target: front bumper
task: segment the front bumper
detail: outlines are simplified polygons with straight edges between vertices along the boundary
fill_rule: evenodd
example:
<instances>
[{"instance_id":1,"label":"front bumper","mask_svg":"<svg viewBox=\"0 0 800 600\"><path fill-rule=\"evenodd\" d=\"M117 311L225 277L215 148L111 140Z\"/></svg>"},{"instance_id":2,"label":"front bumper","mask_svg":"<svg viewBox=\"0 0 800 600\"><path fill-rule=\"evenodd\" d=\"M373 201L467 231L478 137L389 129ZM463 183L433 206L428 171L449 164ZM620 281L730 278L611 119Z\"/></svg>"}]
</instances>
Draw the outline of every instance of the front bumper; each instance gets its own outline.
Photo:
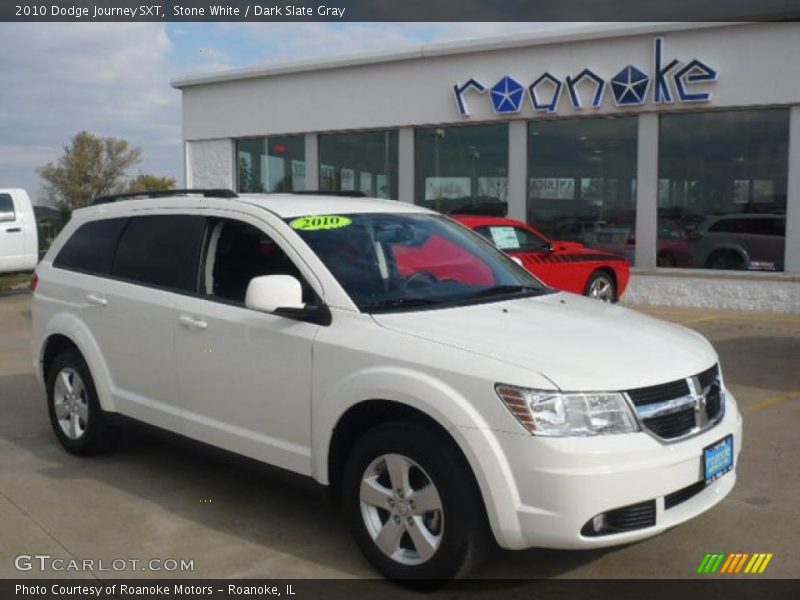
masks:
<instances>
[{"instance_id":1,"label":"front bumper","mask_svg":"<svg viewBox=\"0 0 800 600\"><path fill-rule=\"evenodd\" d=\"M733 489L742 441L742 419L732 395L727 391L725 416L719 424L694 437L676 443L664 443L644 432L632 434L590 437L556 438L539 437L523 434L495 432L496 440L504 455L510 480L509 498L514 498L513 515L493 515L492 524L504 523L504 527L494 527L499 545L511 549L542 547L569 549L596 548L627 543L650 537L700 514L721 501ZM703 479L702 449L730 434L734 436L734 469L687 499L666 508L665 497L695 484ZM651 500L655 500L655 525L633 530L596 536L581 534L585 524L598 514ZM509 504L495 503L495 509L509 510Z\"/></svg>"}]
</instances>

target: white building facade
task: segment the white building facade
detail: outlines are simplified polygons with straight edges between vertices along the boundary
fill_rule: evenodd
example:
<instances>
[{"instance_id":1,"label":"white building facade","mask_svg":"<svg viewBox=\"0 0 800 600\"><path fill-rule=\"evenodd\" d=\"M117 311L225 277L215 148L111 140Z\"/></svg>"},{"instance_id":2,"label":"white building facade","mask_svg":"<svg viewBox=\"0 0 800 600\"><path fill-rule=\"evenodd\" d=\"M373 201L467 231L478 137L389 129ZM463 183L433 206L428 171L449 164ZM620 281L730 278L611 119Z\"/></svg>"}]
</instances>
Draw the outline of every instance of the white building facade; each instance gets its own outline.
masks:
<instances>
[{"instance_id":1,"label":"white building facade","mask_svg":"<svg viewBox=\"0 0 800 600\"><path fill-rule=\"evenodd\" d=\"M675 24L612 26L498 40L423 46L405 52L223 72L175 79L173 86L182 90L187 187L223 187L246 193L298 190L353 190L449 212L501 209L556 239L574 240L627 255L635 266L627 301L655 304L800 313L800 23L762 24Z\"/></svg>"}]
</instances>

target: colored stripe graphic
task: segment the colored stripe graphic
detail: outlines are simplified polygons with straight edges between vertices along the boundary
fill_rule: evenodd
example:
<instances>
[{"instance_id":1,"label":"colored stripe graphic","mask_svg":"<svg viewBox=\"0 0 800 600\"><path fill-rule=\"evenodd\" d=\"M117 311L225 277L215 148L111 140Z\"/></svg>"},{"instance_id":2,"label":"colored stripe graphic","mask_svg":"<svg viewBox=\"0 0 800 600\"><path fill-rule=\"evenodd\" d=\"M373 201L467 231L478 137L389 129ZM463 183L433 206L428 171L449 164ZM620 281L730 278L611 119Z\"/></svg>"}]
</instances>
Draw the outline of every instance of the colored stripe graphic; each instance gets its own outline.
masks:
<instances>
[{"instance_id":1,"label":"colored stripe graphic","mask_svg":"<svg viewBox=\"0 0 800 600\"><path fill-rule=\"evenodd\" d=\"M744 573L757 573L758 569L761 565L761 561L765 559L763 554L754 554L750 561L744 569Z\"/></svg>"},{"instance_id":2,"label":"colored stripe graphic","mask_svg":"<svg viewBox=\"0 0 800 600\"><path fill-rule=\"evenodd\" d=\"M743 553L738 563L736 568L735 573L739 573L744 565L745 562L749 556L749 554L747 553Z\"/></svg>"},{"instance_id":3,"label":"colored stripe graphic","mask_svg":"<svg viewBox=\"0 0 800 600\"><path fill-rule=\"evenodd\" d=\"M774 555L773 553L756 553L752 554L746 553L706 553L696 570L697 574L737 574L742 572L748 574L763 574Z\"/></svg>"},{"instance_id":4,"label":"colored stripe graphic","mask_svg":"<svg viewBox=\"0 0 800 600\"><path fill-rule=\"evenodd\" d=\"M705 556L698 567L696 572L701 573L705 572L705 568L711 557L710 553L705 555Z\"/></svg>"},{"instance_id":5,"label":"colored stripe graphic","mask_svg":"<svg viewBox=\"0 0 800 600\"><path fill-rule=\"evenodd\" d=\"M697 572L707 574L712 573L716 573L726 555L725 553L716 553L712 554L706 554L703 560L697 570Z\"/></svg>"},{"instance_id":6,"label":"colored stripe graphic","mask_svg":"<svg viewBox=\"0 0 800 600\"><path fill-rule=\"evenodd\" d=\"M713 573L711 574L716 573L726 555L727 554L721 553L720 552L717 559L711 568L710 572Z\"/></svg>"},{"instance_id":7,"label":"colored stripe graphic","mask_svg":"<svg viewBox=\"0 0 800 600\"><path fill-rule=\"evenodd\" d=\"M756 553L752 555L752 557L748 563L744 570L744 573L750 573L753 567L757 562L761 555Z\"/></svg>"},{"instance_id":8,"label":"colored stripe graphic","mask_svg":"<svg viewBox=\"0 0 800 600\"><path fill-rule=\"evenodd\" d=\"M729 554L728 557L722 567L720 571L720 573L725 573L729 572L730 567L735 561L736 554Z\"/></svg>"},{"instance_id":9,"label":"colored stripe graphic","mask_svg":"<svg viewBox=\"0 0 800 600\"><path fill-rule=\"evenodd\" d=\"M774 555L773 553L768 553L765 558L761 565L759 570L758 573L763 573Z\"/></svg>"}]
</instances>

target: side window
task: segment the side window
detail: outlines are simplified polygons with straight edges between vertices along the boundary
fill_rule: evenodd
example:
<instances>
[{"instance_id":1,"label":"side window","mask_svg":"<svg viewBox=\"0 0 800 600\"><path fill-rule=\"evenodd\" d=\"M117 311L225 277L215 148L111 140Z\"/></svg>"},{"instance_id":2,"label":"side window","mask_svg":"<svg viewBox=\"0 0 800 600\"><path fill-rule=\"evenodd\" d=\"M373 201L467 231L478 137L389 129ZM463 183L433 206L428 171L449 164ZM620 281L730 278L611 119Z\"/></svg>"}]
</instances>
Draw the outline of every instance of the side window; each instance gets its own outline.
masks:
<instances>
[{"instance_id":1,"label":"side window","mask_svg":"<svg viewBox=\"0 0 800 600\"><path fill-rule=\"evenodd\" d=\"M725 233L740 233L746 230L746 221L743 219L722 219L714 224L709 229L710 232Z\"/></svg>"},{"instance_id":2,"label":"side window","mask_svg":"<svg viewBox=\"0 0 800 600\"><path fill-rule=\"evenodd\" d=\"M748 233L767 236L779 236L781 237L785 235L785 220L774 218L762 218L760 219L751 219L747 221L747 227L746 232Z\"/></svg>"},{"instance_id":3,"label":"side window","mask_svg":"<svg viewBox=\"0 0 800 600\"><path fill-rule=\"evenodd\" d=\"M724 220L720 220L709 227L708 232L724 232L728 231L727 224L728 226L728 221Z\"/></svg>"},{"instance_id":4,"label":"side window","mask_svg":"<svg viewBox=\"0 0 800 600\"><path fill-rule=\"evenodd\" d=\"M297 278L303 286L303 302L312 302L315 294L310 286L306 283L299 270L278 244L260 229L244 222L224 219L212 219L209 223L205 254L206 258L201 274L201 294L218 299L243 305L248 284L255 277L266 275L291 275Z\"/></svg>"},{"instance_id":5,"label":"side window","mask_svg":"<svg viewBox=\"0 0 800 600\"><path fill-rule=\"evenodd\" d=\"M15 211L12 197L8 194L0 194L0 222L8 222L15 221Z\"/></svg>"},{"instance_id":6,"label":"side window","mask_svg":"<svg viewBox=\"0 0 800 600\"><path fill-rule=\"evenodd\" d=\"M83 224L72 234L56 257L53 263L55 267L99 275L108 275L111 270L112 261L119 236L128 220L127 218L114 218L94 221Z\"/></svg>"},{"instance_id":7,"label":"side window","mask_svg":"<svg viewBox=\"0 0 800 600\"><path fill-rule=\"evenodd\" d=\"M144 284L177 290L194 292L196 288L196 278L199 253L204 232L205 221L204 217L191 215L157 215L153 216L132 217L120 238L113 263L112 274L116 277Z\"/></svg>"}]
</instances>

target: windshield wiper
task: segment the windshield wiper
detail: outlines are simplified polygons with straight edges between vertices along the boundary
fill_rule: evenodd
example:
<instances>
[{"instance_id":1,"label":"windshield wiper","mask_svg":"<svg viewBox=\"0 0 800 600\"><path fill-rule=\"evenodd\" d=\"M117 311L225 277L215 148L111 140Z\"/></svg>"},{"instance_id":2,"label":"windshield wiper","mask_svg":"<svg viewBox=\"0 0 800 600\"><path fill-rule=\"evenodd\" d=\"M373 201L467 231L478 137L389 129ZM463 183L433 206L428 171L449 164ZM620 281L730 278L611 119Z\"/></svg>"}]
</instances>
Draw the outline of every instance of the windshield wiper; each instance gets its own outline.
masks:
<instances>
[{"instance_id":1,"label":"windshield wiper","mask_svg":"<svg viewBox=\"0 0 800 600\"><path fill-rule=\"evenodd\" d=\"M525 292L545 293L546 289L523 285L500 285L483 289L473 294L466 296L463 300L467 300L490 297L497 295L506 295Z\"/></svg>"},{"instance_id":2,"label":"windshield wiper","mask_svg":"<svg viewBox=\"0 0 800 600\"><path fill-rule=\"evenodd\" d=\"M366 312L386 310L396 308L403 308L424 306L428 306L440 303L442 301L426 298L405 298L389 299L361 306L361 309Z\"/></svg>"}]
</instances>

